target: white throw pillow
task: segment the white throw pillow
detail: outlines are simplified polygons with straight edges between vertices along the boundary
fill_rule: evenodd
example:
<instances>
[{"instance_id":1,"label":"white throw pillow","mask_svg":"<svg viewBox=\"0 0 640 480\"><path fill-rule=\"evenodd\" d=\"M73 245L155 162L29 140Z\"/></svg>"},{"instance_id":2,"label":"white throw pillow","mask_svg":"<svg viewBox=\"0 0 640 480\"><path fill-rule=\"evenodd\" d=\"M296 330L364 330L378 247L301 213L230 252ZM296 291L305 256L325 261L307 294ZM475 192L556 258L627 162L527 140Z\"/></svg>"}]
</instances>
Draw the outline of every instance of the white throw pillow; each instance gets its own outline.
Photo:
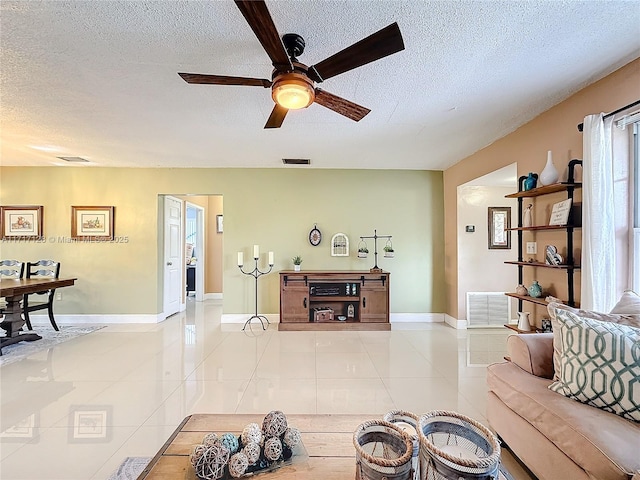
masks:
<instances>
[{"instance_id":1,"label":"white throw pillow","mask_svg":"<svg viewBox=\"0 0 640 480\"><path fill-rule=\"evenodd\" d=\"M611 311L612 314L624 314L629 315L640 316L640 296L632 290L626 290L618 302Z\"/></svg>"},{"instance_id":2,"label":"white throw pillow","mask_svg":"<svg viewBox=\"0 0 640 480\"><path fill-rule=\"evenodd\" d=\"M557 309L555 317L552 321L554 333L560 341L560 357L559 380L548 386L551 390L578 401L616 414L633 421L640 422L640 329L623 325L581 317L567 310Z\"/></svg>"}]
</instances>

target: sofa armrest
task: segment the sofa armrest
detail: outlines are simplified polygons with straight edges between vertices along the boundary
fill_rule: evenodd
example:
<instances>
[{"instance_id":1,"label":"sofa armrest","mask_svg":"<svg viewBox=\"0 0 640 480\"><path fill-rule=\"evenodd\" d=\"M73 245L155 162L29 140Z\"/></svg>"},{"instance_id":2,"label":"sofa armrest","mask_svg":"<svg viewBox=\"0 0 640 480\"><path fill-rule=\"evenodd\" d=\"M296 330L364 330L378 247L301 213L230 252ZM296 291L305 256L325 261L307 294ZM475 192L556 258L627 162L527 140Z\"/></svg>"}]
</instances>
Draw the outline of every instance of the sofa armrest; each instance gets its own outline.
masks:
<instances>
[{"instance_id":1,"label":"sofa armrest","mask_svg":"<svg viewBox=\"0 0 640 480\"><path fill-rule=\"evenodd\" d=\"M549 379L553 378L553 333L540 333L538 334L518 334L510 335L507 340L507 350L511 361L524 370L535 376Z\"/></svg>"}]
</instances>

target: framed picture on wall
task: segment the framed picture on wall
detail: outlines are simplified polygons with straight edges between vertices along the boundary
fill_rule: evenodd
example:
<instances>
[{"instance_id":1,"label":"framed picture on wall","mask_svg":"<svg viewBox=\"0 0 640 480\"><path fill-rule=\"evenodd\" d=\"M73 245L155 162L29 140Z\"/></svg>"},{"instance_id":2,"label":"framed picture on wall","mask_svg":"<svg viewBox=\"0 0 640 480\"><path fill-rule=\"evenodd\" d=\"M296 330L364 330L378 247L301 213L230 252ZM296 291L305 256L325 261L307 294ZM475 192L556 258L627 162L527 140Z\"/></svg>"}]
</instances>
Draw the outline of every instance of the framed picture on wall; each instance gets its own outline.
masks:
<instances>
[{"instance_id":1,"label":"framed picture on wall","mask_svg":"<svg viewBox=\"0 0 640 480\"><path fill-rule=\"evenodd\" d=\"M223 215L216 215L216 232L219 233L223 233Z\"/></svg>"},{"instance_id":2,"label":"framed picture on wall","mask_svg":"<svg viewBox=\"0 0 640 480\"><path fill-rule=\"evenodd\" d=\"M0 206L0 226L2 239L16 239L25 238L34 239L43 237L43 206Z\"/></svg>"},{"instance_id":3,"label":"framed picture on wall","mask_svg":"<svg viewBox=\"0 0 640 480\"><path fill-rule=\"evenodd\" d=\"M78 240L86 240L105 241L114 239L114 213L115 207L111 206L72 206L71 237Z\"/></svg>"},{"instance_id":4,"label":"framed picture on wall","mask_svg":"<svg viewBox=\"0 0 640 480\"><path fill-rule=\"evenodd\" d=\"M511 234L509 230L511 227L511 207L488 207L488 249L511 249Z\"/></svg>"}]
</instances>

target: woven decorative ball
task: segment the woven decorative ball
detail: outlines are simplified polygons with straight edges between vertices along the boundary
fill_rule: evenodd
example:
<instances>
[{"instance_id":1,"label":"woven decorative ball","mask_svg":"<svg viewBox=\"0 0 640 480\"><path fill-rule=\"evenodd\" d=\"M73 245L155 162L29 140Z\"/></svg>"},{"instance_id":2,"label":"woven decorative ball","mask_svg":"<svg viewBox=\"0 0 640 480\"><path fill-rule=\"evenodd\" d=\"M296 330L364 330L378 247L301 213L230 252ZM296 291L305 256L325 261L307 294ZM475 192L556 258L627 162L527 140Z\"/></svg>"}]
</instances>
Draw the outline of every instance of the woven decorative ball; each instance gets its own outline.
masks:
<instances>
[{"instance_id":1,"label":"woven decorative ball","mask_svg":"<svg viewBox=\"0 0 640 480\"><path fill-rule=\"evenodd\" d=\"M233 478L237 478L243 475L246 471L249 465L248 457L242 452L238 452L229 458L228 467L229 473Z\"/></svg>"},{"instance_id":2,"label":"woven decorative ball","mask_svg":"<svg viewBox=\"0 0 640 480\"><path fill-rule=\"evenodd\" d=\"M221 478L224 474L224 469L229 459L230 452L226 447L219 443L215 443L210 446L202 445L195 448L191 456L192 464L198 477L204 480L213 480ZM202 447L202 452L198 447Z\"/></svg>"},{"instance_id":3,"label":"woven decorative ball","mask_svg":"<svg viewBox=\"0 0 640 480\"><path fill-rule=\"evenodd\" d=\"M299 429L292 427L288 427L283 436L283 442L290 448L292 448L299 444L301 440L301 435Z\"/></svg>"},{"instance_id":4,"label":"woven decorative ball","mask_svg":"<svg viewBox=\"0 0 640 480\"><path fill-rule=\"evenodd\" d=\"M244 446L251 442L256 443L259 445L262 445L264 439L263 434L260 427L257 423L251 423L246 425L241 435L241 439Z\"/></svg>"},{"instance_id":5,"label":"woven decorative ball","mask_svg":"<svg viewBox=\"0 0 640 480\"><path fill-rule=\"evenodd\" d=\"M213 433L209 433L203 438L202 443L204 445L213 445L218 439L218 438L217 434Z\"/></svg>"},{"instance_id":6,"label":"woven decorative ball","mask_svg":"<svg viewBox=\"0 0 640 480\"><path fill-rule=\"evenodd\" d=\"M245 444L242 451L246 456L248 460L249 465L253 465L260 459L261 449L259 444L254 442L250 442Z\"/></svg>"},{"instance_id":7,"label":"woven decorative ball","mask_svg":"<svg viewBox=\"0 0 640 480\"><path fill-rule=\"evenodd\" d=\"M262 430L266 437L279 437L284 434L287 428L287 421L286 417L283 412L279 411L270 411L265 417L263 421Z\"/></svg>"},{"instance_id":8,"label":"woven decorative ball","mask_svg":"<svg viewBox=\"0 0 640 480\"><path fill-rule=\"evenodd\" d=\"M272 437L265 441L264 450L264 454L267 459L271 461L276 461L281 457L283 450L282 444L279 438L275 437Z\"/></svg>"},{"instance_id":9,"label":"woven decorative ball","mask_svg":"<svg viewBox=\"0 0 640 480\"><path fill-rule=\"evenodd\" d=\"M225 433L219 438L219 442L223 445L229 450L232 455L237 452L239 448L238 438L234 434L230 433Z\"/></svg>"}]
</instances>

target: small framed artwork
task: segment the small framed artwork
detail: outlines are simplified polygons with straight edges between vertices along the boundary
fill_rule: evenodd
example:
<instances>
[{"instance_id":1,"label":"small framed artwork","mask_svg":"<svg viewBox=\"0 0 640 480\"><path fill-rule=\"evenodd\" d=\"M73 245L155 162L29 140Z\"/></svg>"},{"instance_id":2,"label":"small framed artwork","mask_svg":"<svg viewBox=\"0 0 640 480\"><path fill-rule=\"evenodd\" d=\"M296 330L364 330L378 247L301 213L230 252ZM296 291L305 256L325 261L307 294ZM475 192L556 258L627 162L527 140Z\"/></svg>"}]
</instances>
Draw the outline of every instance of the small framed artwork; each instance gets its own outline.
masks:
<instances>
[{"instance_id":1,"label":"small framed artwork","mask_svg":"<svg viewBox=\"0 0 640 480\"><path fill-rule=\"evenodd\" d=\"M78 240L114 240L114 213L115 207L111 206L72 206L71 237Z\"/></svg>"},{"instance_id":2,"label":"small framed artwork","mask_svg":"<svg viewBox=\"0 0 640 480\"><path fill-rule=\"evenodd\" d=\"M41 238L43 235L43 206L0 206L0 227L2 239L20 239L18 238L32 239Z\"/></svg>"},{"instance_id":3,"label":"small framed artwork","mask_svg":"<svg viewBox=\"0 0 640 480\"><path fill-rule=\"evenodd\" d=\"M69 443L94 443L109 442L111 434L111 423L112 406L106 405L89 405L85 406L70 406L70 413Z\"/></svg>"},{"instance_id":4,"label":"small framed artwork","mask_svg":"<svg viewBox=\"0 0 640 480\"><path fill-rule=\"evenodd\" d=\"M223 233L223 215L216 215L216 232L219 233Z\"/></svg>"},{"instance_id":5,"label":"small framed artwork","mask_svg":"<svg viewBox=\"0 0 640 480\"><path fill-rule=\"evenodd\" d=\"M488 207L488 249L511 249L511 232L507 229L511 228L511 207Z\"/></svg>"}]
</instances>

